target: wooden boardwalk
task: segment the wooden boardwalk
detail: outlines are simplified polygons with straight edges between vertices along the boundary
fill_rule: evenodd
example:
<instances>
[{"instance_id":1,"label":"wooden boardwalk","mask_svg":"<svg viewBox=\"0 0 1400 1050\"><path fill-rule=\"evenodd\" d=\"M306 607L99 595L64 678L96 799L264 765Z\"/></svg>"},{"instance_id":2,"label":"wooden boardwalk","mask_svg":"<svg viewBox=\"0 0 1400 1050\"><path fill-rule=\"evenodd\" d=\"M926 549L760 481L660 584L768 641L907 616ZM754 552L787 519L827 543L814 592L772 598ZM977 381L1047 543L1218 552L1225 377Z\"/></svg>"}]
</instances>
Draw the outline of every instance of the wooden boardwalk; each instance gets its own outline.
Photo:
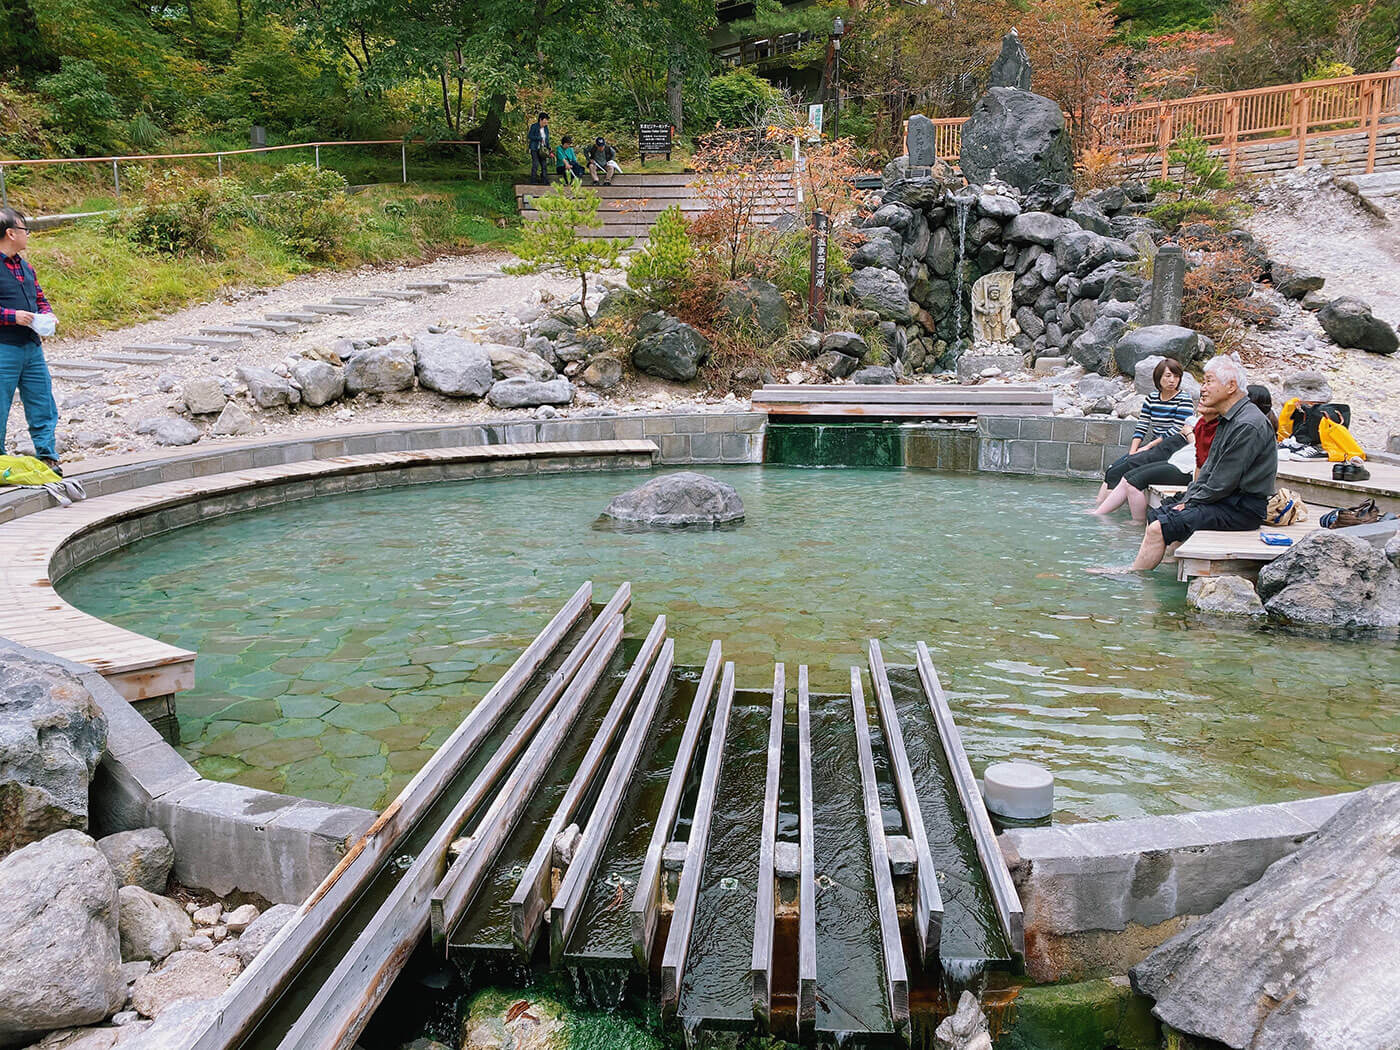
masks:
<instances>
[{"instance_id":1,"label":"wooden boardwalk","mask_svg":"<svg viewBox=\"0 0 1400 1050\"><path fill-rule=\"evenodd\" d=\"M386 471L409 471L409 480L442 480L449 465L534 460L566 460L584 457L635 457L649 463L657 447L649 440L484 445L338 457L243 470L156 485L89 499L69 507L57 507L0 525L0 537L8 554L0 566L0 636L89 666L104 675L127 700L143 700L172 694L193 686L195 653L124 629L69 606L52 587L54 559L64 547L99 529L118 526L123 543L140 537L138 521L160 512L273 486L304 485L308 496L336 488L317 488L315 483ZM200 514L193 510L181 524L196 521Z\"/></svg>"}]
</instances>

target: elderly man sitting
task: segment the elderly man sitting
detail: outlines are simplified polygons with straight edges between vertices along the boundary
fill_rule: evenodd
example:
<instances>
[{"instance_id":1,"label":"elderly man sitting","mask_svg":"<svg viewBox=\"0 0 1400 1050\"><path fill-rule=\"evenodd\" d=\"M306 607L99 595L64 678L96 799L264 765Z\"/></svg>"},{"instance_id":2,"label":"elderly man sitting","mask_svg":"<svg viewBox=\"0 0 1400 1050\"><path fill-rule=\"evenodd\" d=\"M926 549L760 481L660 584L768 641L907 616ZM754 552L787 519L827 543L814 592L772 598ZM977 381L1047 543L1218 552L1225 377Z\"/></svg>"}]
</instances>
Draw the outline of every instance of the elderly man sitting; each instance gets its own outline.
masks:
<instances>
[{"instance_id":1,"label":"elderly man sitting","mask_svg":"<svg viewBox=\"0 0 1400 1050\"><path fill-rule=\"evenodd\" d=\"M1219 415L1219 424L1207 458L1196 480L1185 489L1179 502L1149 511L1149 523L1138 554L1131 566L1089 570L1100 574L1152 570L1158 566L1167 552L1199 530L1246 531L1263 525L1268 503L1275 491L1277 466L1275 435L1266 416L1251 402L1247 394L1248 380L1243 366L1231 357L1215 356L1206 365L1199 403Z\"/></svg>"}]
</instances>

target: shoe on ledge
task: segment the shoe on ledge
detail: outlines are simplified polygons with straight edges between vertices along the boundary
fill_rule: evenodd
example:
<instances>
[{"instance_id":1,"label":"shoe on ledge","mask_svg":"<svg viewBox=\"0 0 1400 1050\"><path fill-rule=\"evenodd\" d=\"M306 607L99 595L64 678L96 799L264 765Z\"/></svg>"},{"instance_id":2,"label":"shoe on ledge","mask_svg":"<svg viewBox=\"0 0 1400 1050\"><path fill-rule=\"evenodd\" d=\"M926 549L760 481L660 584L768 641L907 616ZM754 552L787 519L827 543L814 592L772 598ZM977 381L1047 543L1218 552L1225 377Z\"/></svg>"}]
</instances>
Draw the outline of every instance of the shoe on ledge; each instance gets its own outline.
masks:
<instances>
[{"instance_id":1,"label":"shoe on ledge","mask_svg":"<svg viewBox=\"0 0 1400 1050\"><path fill-rule=\"evenodd\" d=\"M1356 482L1369 480L1370 474L1361 461L1354 458L1347 461L1335 464L1332 469L1332 476L1334 480Z\"/></svg>"},{"instance_id":2,"label":"shoe on ledge","mask_svg":"<svg viewBox=\"0 0 1400 1050\"><path fill-rule=\"evenodd\" d=\"M58 459L41 458L41 462L61 478L64 474Z\"/></svg>"}]
</instances>

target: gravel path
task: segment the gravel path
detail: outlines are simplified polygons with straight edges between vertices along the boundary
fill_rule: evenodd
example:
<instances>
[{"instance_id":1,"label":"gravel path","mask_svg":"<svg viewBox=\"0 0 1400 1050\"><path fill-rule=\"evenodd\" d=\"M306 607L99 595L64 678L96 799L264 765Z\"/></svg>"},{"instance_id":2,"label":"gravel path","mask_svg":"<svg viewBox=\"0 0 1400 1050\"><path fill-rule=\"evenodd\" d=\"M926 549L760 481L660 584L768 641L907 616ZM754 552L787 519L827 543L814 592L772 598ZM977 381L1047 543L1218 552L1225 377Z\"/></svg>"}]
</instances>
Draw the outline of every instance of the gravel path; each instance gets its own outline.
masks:
<instances>
[{"instance_id":1,"label":"gravel path","mask_svg":"<svg viewBox=\"0 0 1400 1050\"><path fill-rule=\"evenodd\" d=\"M224 326L340 296L364 295L371 289L402 289L408 282L439 280L467 274L494 274L482 284L453 284L450 293L430 294L416 301L390 301L353 316L331 316L296 333L249 338L238 350L203 350L154 365L129 365L97 382L54 381L60 409L59 437L65 463L79 462L85 456L110 455L151 447L153 438L133 433L139 421L178 413L184 380L198 376L234 377L239 366L271 367L309 347L330 347L337 339L420 333L432 326L475 329L510 318L530 307L576 295L576 283L554 276L507 276L499 269L513 257L503 252L484 252L460 257L445 257L421 266L363 267L353 271L308 275L267 290L239 291L156 320L94 337L46 340L45 351L50 360L91 359L92 354L139 343L165 343L208 326ZM529 411L499 411L480 401L453 399L415 390L382 398L362 398L311 409L258 411L245 401L240 402L253 416L259 434L274 435L347 423L450 422L523 418ZM604 395L582 389L579 400L560 415L606 407L621 410L705 405L717 400L702 393L642 379L632 380ZM8 423L9 447L28 448L28 436L17 397ZM62 302L54 304L61 321Z\"/></svg>"}]
</instances>

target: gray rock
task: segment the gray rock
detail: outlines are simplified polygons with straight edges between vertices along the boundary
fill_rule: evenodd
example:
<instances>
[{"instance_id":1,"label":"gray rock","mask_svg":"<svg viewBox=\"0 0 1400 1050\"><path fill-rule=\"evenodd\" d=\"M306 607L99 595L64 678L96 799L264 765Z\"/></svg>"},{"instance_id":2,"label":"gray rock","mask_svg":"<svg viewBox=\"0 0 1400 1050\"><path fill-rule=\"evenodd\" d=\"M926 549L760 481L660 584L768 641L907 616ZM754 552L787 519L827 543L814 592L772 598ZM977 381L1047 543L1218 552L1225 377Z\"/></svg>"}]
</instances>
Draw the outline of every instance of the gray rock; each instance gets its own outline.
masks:
<instances>
[{"instance_id":1,"label":"gray rock","mask_svg":"<svg viewBox=\"0 0 1400 1050\"><path fill-rule=\"evenodd\" d=\"M851 256L851 266L855 269L874 266L892 270L899 269L901 255L900 249L885 238L868 238L865 242L858 246Z\"/></svg>"},{"instance_id":2,"label":"gray rock","mask_svg":"<svg viewBox=\"0 0 1400 1050\"><path fill-rule=\"evenodd\" d=\"M160 1011L160 1017L139 1033L139 1039L123 1040L118 1050L189 1050L191 1032L204 1028L207 1021L218 1011L217 999L191 998L170 1002Z\"/></svg>"},{"instance_id":3,"label":"gray rock","mask_svg":"<svg viewBox=\"0 0 1400 1050\"><path fill-rule=\"evenodd\" d=\"M718 309L719 315L732 325L750 328L765 339L775 338L786 330L789 318L789 310L778 287L771 282L751 276L740 284L729 288L721 298Z\"/></svg>"},{"instance_id":4,"label":"gray rock","mask_svg":"<svg viewBox=\"0 0 1400 1050\"><path fill-rule=\"evenodd\" d=\"M1088 371L1106 374L1114 355L1114 348L1126 328L1126 322L1116 317L1104 316L1097 319L1070 343L1067 349L1067 356Z\"/></svg>"},{"instance_id":5,"label":"gray rock","mask_svg":"<svg viewBox=\"0 0 1400 1050\"><path fill-rule=\"evenodd\" d=\"M1328 297L1319 292L1308 292L1303 297L1301 304L1304 309L1314 312L1321 310L1330 301Z\"/></svg>"},{"instance_id":6,"label":"gray rock","mask_svg":"<svg viewBox=\"0 0 1400 1050\"><path fill-rule=\"evenodd\" d=\"M121 886L135 886L154 894L164 893L175 858L174 850L164 832L158 828L148 827L109 835L97 841L97 845L107 859Z\"/></svg>"},{"instance_id":7,"label":"gray rock","mask_svg":"<svg viewBox=\"0 0 1400 1050\"><path fill-rule=\"evenodd\" d=\"M895 271L879 267L868 267L854 272L851 278L852 292L860 306L874 311L883 319L902 321L910 319L913 311L907 288L902 277Z\"/></svg>"},{"instance_id":8,"label":"gray rock","mask_svg":"<svg viewBox=\"0 0 1400 1050\"><path fill-rule=\"evenodd\" d=\"M1024 191L1042 181L1069 182L1073 174L1071 147L1060 106L1051 100L1017 88L993 87L975 104L972 114L962 127L960 158L961 172L971 183L986 183L993 172L1003 181Z\"/></svg>"},{"instance_id":9,"label":"gray rock","mask_svg":"<svg viewBox=\"0 0 1400 1050\"><path fill-rule=\"evenodd\" d=\"M127 989L122 977L117 926L117 884L110 867L91 839L78 830L63 830L13 852L0 861L0 1045L25 1044L54 1029L99 1022L122 1007ZM0 696L13 695L0 689Z\"/></svg>"},{"instance_id":10,"label":"gray rock","mask_svg":"<svg viewBox=\"0 0 1400 1050\"><path fill-rule=\"evenodd\" d=\"M107 742L107 721L100 708L78 678L61 668L9 652L0 652L0 815L0 856L65 828L86 829L88 825L89 785Z\"/></svg>"},{"instance_id":11,"label":"gray rock","mask_svg":"<svg viewBox=\"0 0 1400 1050\"><path fill-rule=\"evenodd\" d=\"M1370 306L1353 297L1341 297L1330 302L1318 311L1318 320L1326 333L1339 346L1360 349L1388 356L1400 348L1400 337L1389 323L1373 316Z\"/></svg>"},{"instance_id":12,"label":"gray rock","mask_svg":"<svg viewBox=\"0 0 1400 1050\"><path fill-rule=\"evenodd\" d=\"M493 377L497 380L511 378L525 378L543 382L555 378L556 374L555 369L538 356L523 349L501 344L485 344L488 353Z\"/></svg>"},{"instance_id":13,"label":"gray rock","mask_svg":"<svg viewBox=\"0 0 1400 1050\"><path fill-rule=\"evenodd\" d=\"M929 268L938 276L945 277L952 273L956 265L957 260L956 247L952 235L945 226L940 226L932 232L929 244L924 257Z\"/></svg>"},{"instance_id":14,"label":"gray rock","mask_svg":"<svg viewBox=\"0 0 1400 1050\"><path fill-rule=\"evenodd\" d=\"M389 389L404 389L412 383L415 359L418 382L422 387L448 396L481 398L490 389L493 379L492 357L488 346L455 335L425 333L414 337L412 352L406 355L407 374L405 383L401 364L391 368L386 365L376 377L376 384ZM347 389L351 388L350 376L347 374Z\"/></svg>"},{"instance_id":15,"label":"gray rock","mask_svg":"<svg viewBox=\"0 0 1400 1050\"><path fill-rule=\"evenodd\" d=\"M481 340L488 343L519 348L523 348L525 344L525 331L518 326L506 324L494 324L487 327ZM598 306L598 313L602 313L605 307L613 301L614 292L609 292Z\"/></svg>"},{"instance_id":16,"label":"gray rock","mask_svg":"<svg viewBox=\"0 0 1400 1050\"><path fill-rule=\"evenodd\" d=\"M1114 381L1106 377L1093 373L1088 373L1076 383L1076 393L1084 400L1096 400L1100 398L1115 398L1118 393L1117 387Z\"/></svg>"},{"instance_id":17,"label":"gray rock","mask_svg":"<svg viewBox=\"0 0 1400 1050\"><path fill-rule=\"evenodd\" d=\"M1319 530L1304 537L1259 572L1258 590L1270 619L1295 627L1323 631L1376 631L1392 635L1400 624L1400 571L1389 562L1382 551L1363 540L1326 530Z\"/></svg>"},{"instance_id":18,"label":"gray rock","mask_svg":"<svg viewBox=\"0 0 1400 1050\"><path fill-rule=\"evenodd\" d=\"M906 159L906 171L908 166L923 167L933 167L938 161L936 146L936 128L930 118L921 114L912 114L908 119L906 138L908 153Z\"/></svg>"},{"instance_id":19,"label":"gray rock","mask_svg":"<svg viewBox=\"0 0 1400 1050\"><path fill-rule=\"evenodd\" d=\"M243 966L249 965L278 932L297 914L297 907L287 904L278 904L266 910L252 922L238 939L236 947L236 956Z\"/></svg>"},{"instance_id":20,"label":"gray rock","mask_svg":"<svg viewBox=\"0 0 1400 1050\"><path fill-rule=\"evenodd\" d=\"M700 366L710 355L710 345L696 329L666 314L649 314L644 316L638 326L639 337L632 353L632 365L642 373L673 381L684 382L694 379Z\"/></svg>"},{"instance_id":21,"label":"gray rock","mask_svg":"<svg viewBox=\"0 0 1400 1050\"><path fill-rule=\"evenodd\" d=\"M835 350L831 350L821 353L815 360L815 365L826 374L833 378L843 378L850 375L859 367L860 363L857 359Z\"/></svg>"},{"instance_id":22,"label":"gray rock","mask_svg":"<svg viewBox=\"0 0 1400 1050\"><path fill-rule=\"evenodd\" d=\"M211 436L235 436L251 433L254 429L251 417L235 401L229 401L210 430Z\"/></svg>"},{"instance_id":23,"label":"gray rock","mask_svg":"<svg viewBox=\"0 0 1400 1050\"><path fill-rule=\"evenodd\" d=\"M568 320L559 316L551 315L536 322L532 330L533 335L543 337L552 341L556 340L566 332L571 332L575 329L576 325Z\"/></svg>"},{"instance_id":24,"label":"gray rock","mask_svg":"<svg viewBox=\"0 0 1400 1050\"><path fill-rule=\"evenodd\" d=\"M893 202L884 204L875 211L866 221L864 225L869 227L886 226L901 232L906 230L914 219L914 211L904 204Z\"/></svg>"},{"instance_id":25,"label":"gray rock","mask_svg":"<svg viewBox=\"0 0 1400 1050\"><path fill-rule=\"evenodd\" d=\"M1271 282L1279 293L1290 299L1301 300L1310 293L1321 291L1325 283L1325 278L1319 275L1308 273L1273 260L1270 265L1269 274Z\"/></svg>"},{"instance_id":26,"label":"gray rock","mask_svg":"<svg viewBox=\"0 0 1400 1050\"><path fill-rule=\"evenodd\" d=\"M1084 276L1116 257L1112 240L1091 231L1079 229L1071 232L1058 239L1055 244L1055 257L1057 265L1062 272Z\"/></svg>"},{"instance_id":27,"label":"gray rock","mask_svg":"<svg viewBox=\"0 0 1400 1050\"><path fill-rule=\"evenodd\" d=\"M1400 570L1400 533L1389 539L1383 548L1383 552L1392 565Z\"/></svg>"},{"instance_id":28,"label":"gray rock","mask_svg":"<svg viewBox=\"0 0 1400 1050\"><path fill-rule=\"evenodd\" d=\"M1023 306L1015 311L1015 319L1022 331L1033 340L1041 337L1045 331L1045 322L1029 307Z\"/></svg>"},{"instance_id":29,"label":"gray rock","mask_svg":"<svg viewBox=\"0 0 1400 1050\"><path fill-rule=\"evenodd\" d=\"M1005 240L1012 243L1031 243L1052 248L1058 240L1072 233L1081 231L1078 225L1067 218L1044 211L1024 211L1009 222L1003 234Z\"/></svg>"},{"instance_id":30,"label":"gray rock","mask_svg":"<svg viewBox=\"0 0 1400 1050\"><path fill-rule=\"evenodd\" d=\"M1192 580L1188 588L1187 599L1188 606L1197 612L1211 616L1244 618L1262 620L1267 614L1253 583L1242 577L1231 575L1216 576L1198 577Z\"/></svg>"},{"instance_id":31,"label":"gray rock","mask_svg":"<svg viewBox=\"0 0 1400 1050\"><path fill-rule=\"evenodd\" d=\"M888 385L897 383L897 375L893 369L885 366L866 366L853 373L851 377L853 382L860 385Z\"/></svg>"},{"instance_id":32,"label":"gray rock","mask_svg":"<svg viewBox=\"0 0 1400 1050\"><path fill-rule=\"evenodd\" d=\"M246 904L238 907L227 913L224 917L224 924L229 932L236 935L242 933L256 920L260 913L256 905Z\"/></svg>"},{"instance_id":33,"label":"gray rock","mask_svg":"<svg viewBox=\"0 0 1400 1050\"><path fill-rule=\"evenodd\" d=\"M525 341L523 349L538 356L556 370L562 363L555 350L554 345L550 340L540 336L532 336Z\"/></svg>"},{"instance_id":34,"label":"gray rock","mask_svg":"<svg viewBox=\"0 0 1400 1050\"><path fill-rule=\"evenodd\" d=\"M1302 371L1291 375L1283 380L1282 402L1295 397L1305 401L1315 401L1324 402L1332 400L1333 394L1330 384L1324 375L1315 371Z\"/></svg>"},{"instance_id":35,"label":"gray rock","mask_svg":"<svg viewBox=\"0 0 1400 1050\"><path fill-rule=\"evenodd\" d=\"M795 342L795 350L803 359L810 359L816 356L820 351L823 337L821 333L810 330L801 335Z\"/></svg>"},{"instance_id":36,"label":"gray rock","mask_svg":"<svg viewBox=\"0 0 1400 1050\"><path fill-rule=\"evenodd\" d=\"M301 400L311 407L319 407L342 398L345 391L345 370L323 361L306 359L297 362L291 369L293 379L301 389Z\"/></svg>"},{"instance_id":37,"label":"gray rock","mask_svg":"<svg viewBox=\"0 0 1400 1050\"><path fill-rule=\"evenodd\" d=\"M985 216L1000 223L1006 222L1014 218L1021 213L1021 206L1015 199L1007 195L996 193L983 193L977 197L977 209Z\"/></svg>"},{"instance_id":38,"label":"gray rock","mask_svg":"<svg viewBox=\"0 0 1400 1050\"><path fill-rule=\"evenodd\" d=\"M501 409L536 407L540 405L567 405L573 400L574 390L572 383L566 378L560 377L552 380L543 382L522 378L500 380L492 385L486 397L491 405Z\"/></svg>"},{"instance_id":39,"label":"gray rock","mask_svg":"<svg viewBox=\"0 0 1400 1050\"><path fill-rule=\"evenodd\" d=\"M182 941L193 934L193 927L189 916L179 904L172 900L133 885L122 886L119 893L120 903L119 928L122 960L126 962L145 960L159 962L178 949Z\"/></svg>"},{"instance_id":40,"label":"gray rock","mask_svg":"<svg viewBox=\"0 0 1400 1050\"><path fill-rule=\"evenodd\" d=\"M200 951L182 950L172 955L162 967L138 979L131 990L131 1004L143 1017L158 1018L168 1008L182 1000L217 998L230 986L241 968L238 960L228 956L217 956Z\"/></svg>"},{"instance_id":41,"label":"gray rock","mask_svg":"<svg viewBox=\"0 0 1400 1050\"><path fill-rule=\"evenodd\" d=\"M1014 28L1002 37L1000 53L990 69L988 87L1013 88L1028 92L1031 88L1032 80L1032 67L1028 56L1019 38L1017 32Z\"/></svg>"},{"instance_id":42,"label":"gray rock","mask_svg":"<svg viewBox=\"0 0 1400 1050\"><path fill-rule=\"evenodd\" d=\"M862 360L868 355L868 346L864 338L854 331L835 331L826 334L821 338L820 351L837 351L847 356Z\"/></svg>"},{"instance_id":43,"label":"gray rock","mask_svg":"<svg viewBox=\"0 0 1400 1050\"><path fill-rule=\"evenodd\" d=\"M287 379L266 368L246 366L238 368L237 373L240 380L246 384L250 397L259 408L267 409L299 403L300 396Z\"/></svg>"},{"instance_id":44,"label":"gray rock","mask_svg":"<svg viewBox=\"0 0 1400 1050\"><path fill-rule=\"evenodd\" d=\"M198 377L185 383L181 393L187 410L193 414L211 414L220 412L228 400L218 379L213 377Z\"/></svg>"},{"instance_id":45,"label":"gray rock","mask_svg":"<svg viewBox=\"0 0 1400 1050\"><path fill-rule=\"evenodd\" d=\"M643 308L645 300L642 295L630 288L623 286L616 286L608 289L594 310L594 318L603 318L618 315L624 315ZM496 340L491 335L492 329L488 329L486 338L491 341L504 343L508 345L523 346L523 342L513 342L509 340Z\"/></svg>"},{"instance_id":46,"label":"gray rock","mask_svg":"<svg viewBox=\"0 0 1400 1050\"><path fill-rule=\"evenodd\" d=\"M215 946L212 938L206 934L198 934L185 938L181 941L178 950L183 951L210 951Z\"/></svg>"},{"instance_id":47,"label":"gray rock","mask_svg":"<svg viewBox=\"0 0 1400 1050\"><path fill-rule=\"evenodd\" d=\"M614 389L623 379L623 364L615 357L608 355L598 355L591 359L580 375L581 382L597 389L607 390Z\"/></svg>"},{"instance_id":48,"label":"gray rock","mask_svg":"<svg viewBox=\"0 0 1400 1050\"><path fill-rule=\"evenodd\" d=\"M136 433L153 436L157 445L168 446L182 446L192 444L200 439L200 431L189 421L179 417L152 417L140 422L135 429Z\"/></svg>"},{"instance_id":49,"label":"gray rock","mask_svg":"<svg viewBox=\"0 0 1400 1050\"><path fill-rule=\"evenodd\" d=\"M1299 849L1271 865L1257 882L1232 894L1219 908L1160 946L1129 972L1134 989L1155 999L1154 1013L1173 1029L1232 1047L1285 1048L1295 1050L1392 1050L1400 1024L1400 998L1386 981L1358 979L1358 973L1393 975L1400 972L1400 941L1393 904L1400 896L1400 784L1385 784L1360 792Z\"/></svg>"},{"instance_id":50,"label":"gray rock","mask_svg":"<svg viewBox=\"0 0 1400 1050\"><path fill-rule=\"evenodd\" d=\"M1073 186L1053 180L1045 180L1034 185L1024 194L1023 209L1029 212L1036 211L1053 213L1058 216L1066 216L1075 199Z\"/></svg>"},{"instance_id":51,"label":"gray rock","mask_svg":"<svg viewBox=\"0 0 1400 1050\"><path fill-rule=\"evenodd\" d=\"M1184 367L1188 367L1200 356L1201 342L1199 335L1193 330L1175 325L1154 325L1139 328L1126 333L1117 343L1113 354L1120 374L1135 375L1138 362L1153 356L1176 358Z\"/></svg>"},{"instance_id":52,"label":"gray rock","mask_svg":"<svg viewBox=\"0 0 1400 1050\"><path fill-rule=\"evenodd\" d=\"M730 524L744 520L744 509L742 501L733 487L704 474L686 471L657 477L632 490L613 499L604 511L604 516L615 520L665 527Z\"/></svg>"},{"instance_id":53,"label":"gray rock","mask_svg":"<svg viewBox=\"0 0 1400 1050\"><path fill-rule=\"evenodd\" d=\"M356 354L345 366L345 389L347 394L385 394L412 388L415 372L415 352L413 347L401 344L392 344L367 349ZM452 339L457 337L429 335L415 337L415 340Z\"/></svg>"},{"instance_id":54,"label":"gray rock","mask_svg":"<svg viewBox=\"0 0 1400 1050\"><path fill-rule=\"evenodd\" d=\"M1108 217L1096 203L1090 200L1078 200L1069 208L1068 217L1084 229L1106 236L1113 236L1113 228Z\"/></svg>"}]
</instances>

